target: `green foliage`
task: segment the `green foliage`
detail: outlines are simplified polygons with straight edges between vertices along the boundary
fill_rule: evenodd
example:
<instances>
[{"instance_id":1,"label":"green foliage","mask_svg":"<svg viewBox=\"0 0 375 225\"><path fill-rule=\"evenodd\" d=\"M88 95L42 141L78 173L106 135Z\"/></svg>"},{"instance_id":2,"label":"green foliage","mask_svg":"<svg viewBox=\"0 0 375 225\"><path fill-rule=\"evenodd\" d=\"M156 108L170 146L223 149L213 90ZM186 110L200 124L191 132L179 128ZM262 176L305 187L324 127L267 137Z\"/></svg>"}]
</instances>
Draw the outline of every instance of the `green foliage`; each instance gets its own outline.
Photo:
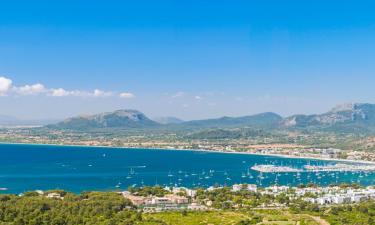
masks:
<instances>
[{"instance_id":1,"label":"green foliage","mask_svg":"<svg viewBox=\"0 0 375 225\"><path fill-rule=\"evenodd\" d=\"M0 224L9 225L69 225L92 224L115 225L119 224L130 225L154 225L171 224L175 225L215 224L234 224L239 225L258 224L263 221L267 221L277 224L284 222L300 221L300 224L316 224L310 215L326 219L332 225L375 225L375 201L369 201L351 205L343 205L322 207L298 199L290 201L286 195L272 196L259 194L247 191L232 192L228 187L208 192L203 190L198 190L197 200L201 202L212 201L213 207L221 210L213 210L205 212L197 212L185 210L178 212L167 212L152 214L143 213L135 208L129 201L119 194L111 192L85 192L79 195L59 190L49 191L44 195L39 195L35 192L27 192L23 196L9 195L0 195ZM149 195L161 195L169 192L159 187L147 187L131 190L138 194ZM289 209L260 210L253 209L261 203L277 202L289 205ZM60 193L63 199L46 198L47 193Z\"/></svg>"},{"instance_id":2,"label":"green foliage","mask_svg":"<svg viewBox=\"0 0 375 225\"><path fill-rule=\"evenodd\" d=\"M246 208L252 208L260 205L263 203L267 203L272 202L275 198L269 195L261 195L261 194L244 190L236 192L232 192L230 188L220 188L222 189L217 189L213 191L209 191L197 190L197 199L201 201L202 203L206 201L212 201L212 205L214 208L221 209Z\"/></svg>"},{"instance_id":3,"label":"green foliage","mask_svg":"<svg viewBox=\"0 0 375 225\"><path fill-rule=\"evenodd\" d=\"M0 196L0 224L22 224L49 225L51 224L57 225L99 224L133 224L140 219L132 208L131 202L125 199L121 195L114 193L105 193L93 192L82 195L76 195L65 192L65 197L63 200L46 198L45 196L39 196L29 193L23 196L7 195Z\"/></svg>"},{"instance_id":4,"label":"green foliage","mask_svg":"<svg viewBox=\"0 0 375 225\"><path fill-rule=\"evenodd\" d=\"M148 196L155 196L162 197L165 195L171 193L160 186L146 186L144 187L130 187L129 186L128 191L135 195L147 197Z\"/></svg>"},{"instance_id":5,"label":"green foliage","mask_svg":"<svg viewBox=\"0 0 375 225\"><path fill-rule=\"evenodd\" d=\"M369 201L370 202L365 202L352 206L349 205L345 206L341 206L333 207L325 212L322 213L332 225L350 225L354 224L359 225L375 225L375 202Z\"/></svg>"}]
</instances>

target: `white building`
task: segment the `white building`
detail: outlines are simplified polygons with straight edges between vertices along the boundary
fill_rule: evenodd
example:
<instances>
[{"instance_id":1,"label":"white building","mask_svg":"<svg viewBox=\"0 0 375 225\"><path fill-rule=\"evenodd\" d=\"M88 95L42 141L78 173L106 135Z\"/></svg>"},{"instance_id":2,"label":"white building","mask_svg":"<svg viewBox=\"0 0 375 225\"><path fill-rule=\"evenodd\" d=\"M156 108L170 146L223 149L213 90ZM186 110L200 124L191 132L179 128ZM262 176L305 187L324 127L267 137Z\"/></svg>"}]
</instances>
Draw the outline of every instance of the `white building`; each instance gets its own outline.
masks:
<instances>
[{"instance_id":1,"label":"white building","mask_svg":"<svg viewBox=\"0 0 375 225\"><path fill-rule=\"evenodd\" d=\"M239 191L244 190L255 192L257 191L257 186L253 184L234 184L232 187L232 191L235 192Z\"/></svg>"}]
</instances>

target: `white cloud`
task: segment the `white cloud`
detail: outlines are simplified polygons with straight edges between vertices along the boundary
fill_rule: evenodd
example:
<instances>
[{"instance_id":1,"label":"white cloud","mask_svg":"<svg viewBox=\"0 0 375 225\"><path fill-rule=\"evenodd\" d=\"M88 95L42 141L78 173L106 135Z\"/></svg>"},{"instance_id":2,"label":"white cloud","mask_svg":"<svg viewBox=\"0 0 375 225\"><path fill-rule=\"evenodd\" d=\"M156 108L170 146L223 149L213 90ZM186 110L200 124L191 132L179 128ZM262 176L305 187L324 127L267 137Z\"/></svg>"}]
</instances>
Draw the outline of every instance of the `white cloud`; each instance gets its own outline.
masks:
<instances>
[{"instance_id":1,"label":"white cloud","mask_svg":"<svg viewBox=\"0 0 375 225\"><path fill-rule=\"evenodd\" d=\"M113 95L113 93L111 92L107 92L97 89L95 89L93 95L93 97L109 97Z\"/></svg>"},{"instance_id":2,"label":"white cloud","mask_svg":"<svg viewBox=\"0 0 375 225\"><path fill-rule=\"evenodd\" d=\"M15 91L19 94L24 95L30 95L42 93L46 91L46 90L43 84L37 83L38 84L31 85L27 85L20 87L15 87Z\"/></svg>"},{"instance_id":3,"label":"white cloud","mask_svg":"<svg viewBox=\"0 0 375 225\"><path fill-rule=\"evenodd\" d=\"M71 92L67 91L66 90L62 88L57 88L59 89L51 89L51 96L56 97L63 97L71 95Z\"/></svg>"},{"instance_id":4,"label":"white cloud","mask_svg":"<svg viewBox=\"0 0 375 225\"><path fill-rule=\"evenodd\" d=\"M31 85L18 86L14 86L12 80L8 78L4 77L0 77L0 96L15 95L20 95L25 96L29 95L42 94L53 97L69 97L67 96L76 97L91 97L95 98L100 97L108 97L115 96L117 93L110 91L105 91L98 89L93 90L95 91L69 90L62 88L46 88L43 84L39 83ZM124 98L133 98L134 94L126 92L123 92L118 94L119 97Z\"/></svg>"},{"instance_id":5,"label":"white cloud","mask_svg":"<svg viewBox=\"0 0 375 225\"><path fill-rule=\"evenodd\" d=\"M4 77L0 77L0 96L8 95L6 94L11 90L12 86L12 80L9 79Z\"/></svg>"},{"instance_id":6,"label":"white cloud","mask_svg":"<svg viewBox=\"0 0 375 225\"><path fill-rule=\"evenodd\" d=\"M122 92L124 93L120 93L119 96L121 98L133 98L136 96L134 94L126 92Z\"/></svg>"},{"instance_id":7,"label":"white cloud","mask_svg":"<svg viewBox=\"0 0 375 225\"><path fill-rule=\"evenodd\" d=\"M195 96L194 98L197 100L201 100L203 98L200 96Z\"/></svg>"},{"instance_id":8,"label":"white cloud","mask_svg":"<svg viewBox=\"0 0 375 225\"><path fill-rule=\"evenodd\" d=\"M59 89L51 89L50 92L50 96L57 97L65 97L69 96L76 97L108 97L113 96L113 93L111 92L107 92L97 89L96 88L93 92L81 91L79 90L69 91L62 88L57 88Z\"/></svg>"}]
</instances>

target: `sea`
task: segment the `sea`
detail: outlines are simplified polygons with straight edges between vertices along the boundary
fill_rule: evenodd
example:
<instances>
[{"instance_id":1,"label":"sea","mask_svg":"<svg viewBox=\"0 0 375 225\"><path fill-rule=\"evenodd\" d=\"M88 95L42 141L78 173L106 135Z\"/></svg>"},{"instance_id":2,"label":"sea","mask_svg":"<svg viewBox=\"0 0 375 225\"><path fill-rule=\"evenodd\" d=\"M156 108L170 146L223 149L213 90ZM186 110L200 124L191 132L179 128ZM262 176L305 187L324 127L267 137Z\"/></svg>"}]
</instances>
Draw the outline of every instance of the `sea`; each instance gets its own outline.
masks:
<instances>
[{"instance_id":1,"label":"sea","mask_svg":"<svg viewBox=\"0 0 375 225\"><path fill-rule=\"evenodd\" d=\"M138 187L148 185L154 185L188 187L228 186L241 183L255 184L259 186L283 185L294 186L311 183L323 186L344 183L358 183L364 185L375 185L375 172L341 172L261 173L250 169L255 165L267 165L286 166L299 169L306 165L332 165L338 162L332 161L245 154L232 154L192 150L130 149L122 148L90 147L15 144L0 144L0 193L22 193L27 191L61 189L77 193L84 191L108 191L125 190L130 186Z\"/></svg>"}]
</instances>

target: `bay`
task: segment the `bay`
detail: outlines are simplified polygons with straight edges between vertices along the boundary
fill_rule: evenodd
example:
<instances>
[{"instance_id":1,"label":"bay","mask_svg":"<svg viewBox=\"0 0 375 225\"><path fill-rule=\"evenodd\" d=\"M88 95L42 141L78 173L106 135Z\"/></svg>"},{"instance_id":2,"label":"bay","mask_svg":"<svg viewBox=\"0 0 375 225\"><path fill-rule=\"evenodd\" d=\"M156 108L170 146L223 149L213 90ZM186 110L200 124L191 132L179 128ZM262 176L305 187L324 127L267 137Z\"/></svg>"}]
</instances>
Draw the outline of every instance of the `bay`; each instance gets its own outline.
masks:
<instances>
[{"instance_id":1,"label":"bay","mask_svg":"<svg viewBox=\"0 0 375 225\"><path fill-rule=\"evenodd\" d=\"M137 149L67 146L16 144L0 144L0 193L20 193L33 190L41 190L62 189L78 193L84 191L96 191L123 190L130 186L154 185L196 187L208 187L214 185L231 185L237 183L257 184L258 186L283 185L295 186L301 184L313 183L323 186L332 184L357 182L363 185L375 185L375 174L360 172L324 172L316 173L312 172L298 173L261 173L249 169L255 165L268 164L301 168L305 165L329 165L337 162L331 161L244 154L229 154L213 152L197 151Z\"/></svg>"}]
</instances>

